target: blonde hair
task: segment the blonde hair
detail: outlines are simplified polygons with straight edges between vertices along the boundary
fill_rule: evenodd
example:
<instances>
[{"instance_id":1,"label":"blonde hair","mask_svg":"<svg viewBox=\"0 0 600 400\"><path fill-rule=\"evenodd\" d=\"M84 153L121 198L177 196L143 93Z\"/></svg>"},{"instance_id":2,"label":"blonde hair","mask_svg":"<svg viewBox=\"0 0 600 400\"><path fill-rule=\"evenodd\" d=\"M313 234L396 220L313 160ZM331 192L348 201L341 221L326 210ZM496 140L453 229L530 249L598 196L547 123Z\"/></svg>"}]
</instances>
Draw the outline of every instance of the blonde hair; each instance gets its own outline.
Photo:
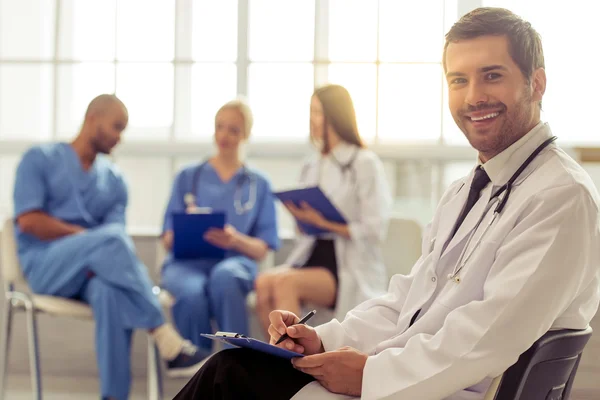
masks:
<instances>
[{"instance_id":1,"label":"blonde hair","mask_svg":"<svg viewBox=\"0 0 600 400\"><path fill-rule=\"evenodd\" d=\"M228 102L221 106L215 115L215 118L222 111L226 109L235 109L241 114L244 121L245 138L247 139L250 136L253 124L253 115L251 110L246 100L241 97L235 99Z\"/></svg>"}]
</instances>

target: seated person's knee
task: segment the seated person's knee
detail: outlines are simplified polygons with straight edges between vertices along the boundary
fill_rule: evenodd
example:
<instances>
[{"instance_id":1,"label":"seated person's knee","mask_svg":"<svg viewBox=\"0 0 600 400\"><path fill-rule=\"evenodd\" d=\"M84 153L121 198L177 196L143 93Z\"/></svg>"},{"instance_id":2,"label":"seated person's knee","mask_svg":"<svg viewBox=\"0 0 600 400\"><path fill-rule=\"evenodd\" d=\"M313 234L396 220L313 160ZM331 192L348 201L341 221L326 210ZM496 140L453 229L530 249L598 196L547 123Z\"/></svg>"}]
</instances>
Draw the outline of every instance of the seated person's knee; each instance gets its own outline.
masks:
<instances>
[{"instance_id":1,"label":"seated person's knee","mask_svg":"<svg viewBox=\"0 0 600 400\"><path fill-rule=\"evenodd\" d=\"M272 275L266 274L260 274L255 281L256 305L260 308L265 308L270 306L271 298L272 297L273 283L274 280Z\"/></svg>"},{"instance_id":2,"label":"seated person's knee","mask_svg":"<svg viewBox=\"0 0 600 400\"><path fill-rule=\"evenodd\" d=\"M188 306L192 308L196 308L204 302L206 301L207 295L205 288L200 286L189 286L180 292L176 293L176 301L181 305Z\"/></svg>"},{"instance_id":3,"label":"seated person's knee","mask_svg":"<svg viewBox=\"0 0 600 400\"><path fill-rule=\"evenodd\" d=\"M236 279L236 270L242 267L234 262L230 260L226 260L213 268L210 274L210 287L213 288L218 287L216 288L226 289L233 284Z\"/></svg>"},{"instance_id":4,"label":"seated person's knee","mask_svg":"<svg viewBox=\"0 0 600 400\"><path fill-rule=\"evenodd\" d=\"M279 299L286 299L293 295L296 291L296 280L294 275L286 272L274 276L273 282L272 294L276 301Z\"/></svg>"},{"instance_id":5,"label":"seated person's knee","mask_svg":"<svg viewBox=\"0 0 600 400\"><path fill-rule=\"evenodd\" d=\"M91 235L96 235L103 244L107 246L122 247L126 248L127 250L131 250L132 242L130 238L127 234L123 226L115 223L111 223L95 228Z\"/></svg>"}]
</instances>

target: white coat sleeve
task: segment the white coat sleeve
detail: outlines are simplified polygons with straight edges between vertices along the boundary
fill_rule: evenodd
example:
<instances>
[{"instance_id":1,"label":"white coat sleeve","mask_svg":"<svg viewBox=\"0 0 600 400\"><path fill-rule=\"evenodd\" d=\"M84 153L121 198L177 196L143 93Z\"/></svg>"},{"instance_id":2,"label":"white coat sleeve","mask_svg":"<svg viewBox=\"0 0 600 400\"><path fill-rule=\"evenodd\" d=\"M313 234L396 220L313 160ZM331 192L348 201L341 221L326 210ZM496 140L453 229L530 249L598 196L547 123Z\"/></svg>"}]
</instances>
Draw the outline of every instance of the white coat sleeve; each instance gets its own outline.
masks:
<instances>
[{"instance_id":1,"label":"white coat sleeve","mask_svg":"<svg viewBox=\"0 0 600 400\"><path fill-rule=\"evenodd\" d=\"M598 271L600 247L597 206L583 188L575 183L543 191L532 197L520 219L501 244L484 286L483 300L470 302L449 312L442 328L434 335L417 335L411 338L403 348L389 348L369 358L364 369L362 399L367 400L391 397L401 399L439 400L490 377L499 375L514 363L522 353L549 329L557 318L572 302L576 293L594 282L598 283ZM598 307L597 296L592 302L591 307Z\"/></svg>"},{"instance_id":2,"label":"white coat sleeve","mask_svg":"<svg viewBox=\"0 0 600 400\"><path fill-rule=\"evenodd\" d=\"M349 222L348 226L351 240L365 240L377 243L382 242L385 238L390 215L392 202L390 190L385 175L383 165L379 159L374 153L368 152L355 163L354 170L356 174L357 185L357 195L360 209L358 220Z\"/></svg>"},{"instance_id":3,"label":"white coat sleeve","mask_svg":"<svg viewBox=\"0 0 600 400\"><path fill-rule=\"evenodd\" d=\"M422 256L416 262L409 275L398 274L393 276L386 294L377 298L368 300L349 311L342 323L335 319L316 328L326 351L336 350L344 346L349 346L369 354L373 352L376 346L383 341L388 339L397 334L397 323L415 275L423 264L423 260L427 255L431 239L431 223L425 228L422 243Z\"/></svg>"},{"instance_id":4,"label":"white coat sleeve","mask_svg":"<svg viewBox=\"0 0 600 400\"><path fill-rule=\"evenodd\" d=\"M404 303L413 278L412 274L407 276L403 275L395 275L390 282L388 293L377 298L368 300L360 304L348 313L342 323L336 319L315 328L321 339L325 351L332 351L345 346L349 346L368 354L372 352L379 343L388 339L397 333L397 324L401 309Z\"/></svg>"}]
</instances>

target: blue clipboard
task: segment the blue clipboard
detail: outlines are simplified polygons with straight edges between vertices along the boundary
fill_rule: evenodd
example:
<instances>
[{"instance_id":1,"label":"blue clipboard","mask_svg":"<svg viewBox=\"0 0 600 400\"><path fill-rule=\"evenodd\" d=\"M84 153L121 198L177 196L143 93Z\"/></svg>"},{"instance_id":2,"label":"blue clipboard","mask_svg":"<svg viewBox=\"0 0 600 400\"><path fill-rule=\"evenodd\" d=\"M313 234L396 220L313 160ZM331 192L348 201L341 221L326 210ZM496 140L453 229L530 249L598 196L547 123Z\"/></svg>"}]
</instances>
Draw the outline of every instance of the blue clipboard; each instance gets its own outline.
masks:
<instances>
[{"instance_id":1,"label":"blue clipboard","mask_svg":"<svg viewBox=\"0 0 600 400\"><path fill-rule=\"evenodd\" d=\"M299 353L294 352L251 338L244 337L243 335L236 335L237 337L206 334L201 334L201 336L214 340L230 344L237 347L247 348L290 360L296 357L304 357L304 355Z\"/></svg>"},{"instance_id":2,"label":"blue clipboard","mask_svg":"<svg viewBox=\"0 0 600 400\"><path fill-rule=\"evenodd\" d=\"M174 234L173 245L173 255L175 259L196 259L200 258L207 259L223 259L226 251L207 242L203 238L204 234L211 228L224 228L226 216L224 212L215 212L213 213L199 214L177 213L172 213L173 230Z\"/></svg>"},{"instance_id":3,"label":"blue clipboard","mask_svg":"<svg viewBox=\"0 0 600 400\"><path fill-rule=\"evenodd\" d=\"M274 194L280 201L285 202L290 201L299 208L301 202L305 202L318 211L329 221L345 224L346 220L319 187L310 187L308 188L291 190L289 191L278 192ZM327 231L308 224L297 221L299 226L305 234L312 235L317 235L329 232Z\"/></svg>"}]
</instances>

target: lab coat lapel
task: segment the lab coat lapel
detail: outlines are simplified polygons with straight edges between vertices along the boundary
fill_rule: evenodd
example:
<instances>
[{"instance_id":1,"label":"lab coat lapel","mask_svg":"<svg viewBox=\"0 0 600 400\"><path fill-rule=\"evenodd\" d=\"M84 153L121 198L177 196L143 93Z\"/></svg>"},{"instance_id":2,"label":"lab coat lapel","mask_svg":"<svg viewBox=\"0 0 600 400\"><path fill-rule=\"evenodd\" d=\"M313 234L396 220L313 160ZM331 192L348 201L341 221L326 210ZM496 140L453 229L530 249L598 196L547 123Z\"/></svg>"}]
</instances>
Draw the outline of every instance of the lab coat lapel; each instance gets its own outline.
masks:
<instances>
[{"instance_id":1,"label":"lab coat lapel","mask_svg":"<svg viewBox=\"0 0 600 400\"><path fill-rule=\"evenodd\" d=\"M469 190L470 180L461 185L455 195L443 206L439 214L445 217L440 219L440 224L434 239L433 258L434 263L440 258L445 248L445 246L454 227L461 211L466 202Z\"/></svg>"},{"instance_id":2,"label":"lab coat lapel","mask_svg":"<svg viewBox=\"0 0 600 400\"><path fill-rule=\"evenodd\" d=\"M490 200L493 184L488 184L488 186L483 190L479 199L475 204L466 217L456 233L449 243L442 255L441 260L447 255L473 231L482 217ZM462 211L463 203L458 212ZM456 222L458 215L457 216L454 220Z\"/></svg>"}]
</instances>

